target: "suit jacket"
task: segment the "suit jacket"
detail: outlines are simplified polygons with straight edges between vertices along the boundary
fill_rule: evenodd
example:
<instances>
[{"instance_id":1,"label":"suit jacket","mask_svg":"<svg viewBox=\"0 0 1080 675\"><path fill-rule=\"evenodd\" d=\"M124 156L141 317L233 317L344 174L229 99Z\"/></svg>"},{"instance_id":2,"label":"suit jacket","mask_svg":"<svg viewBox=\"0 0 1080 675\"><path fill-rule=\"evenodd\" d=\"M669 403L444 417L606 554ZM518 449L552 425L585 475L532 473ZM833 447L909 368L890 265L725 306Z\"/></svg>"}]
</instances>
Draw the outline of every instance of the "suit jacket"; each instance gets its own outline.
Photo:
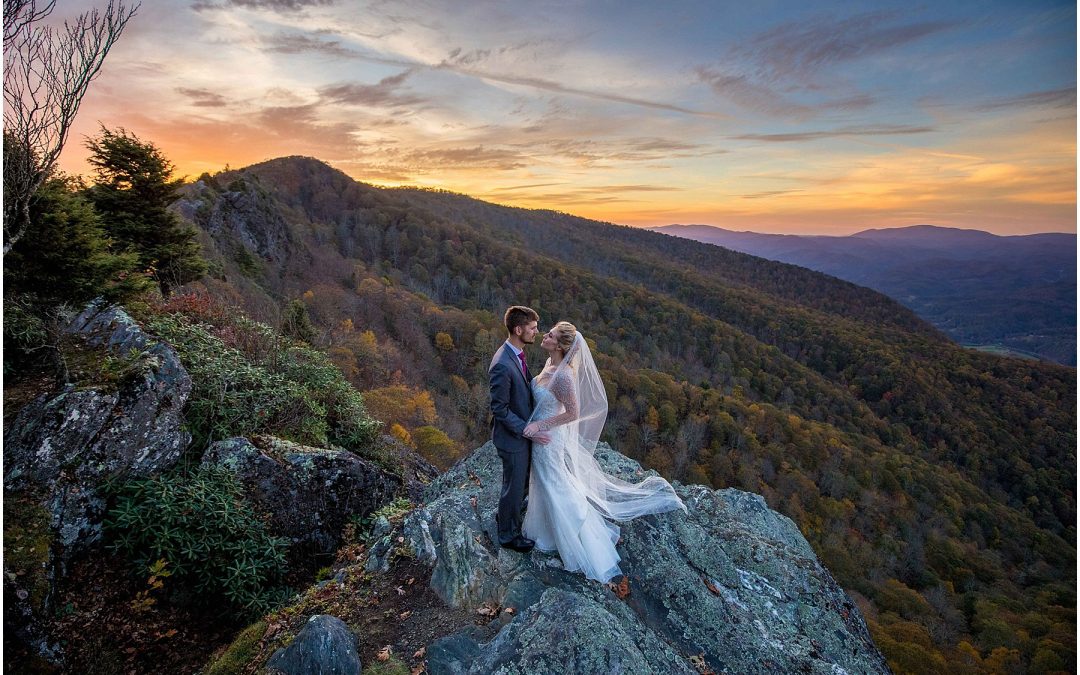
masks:
<instances>
[{"instance_id":1,"label":"suit jacket","mask_svg":"<svg viewBox=\"0 0 1080 675\"><path fill-rule=\"evenodd\" d=\"M522 435L533 406L533 398L531 388L531 376L527 380L522 371L519 360L505 341L495 354L489 367L490 405L492 416L492 440L497 450L508 452L528 451L531 441Z\"/></svg>"}]
</instances>

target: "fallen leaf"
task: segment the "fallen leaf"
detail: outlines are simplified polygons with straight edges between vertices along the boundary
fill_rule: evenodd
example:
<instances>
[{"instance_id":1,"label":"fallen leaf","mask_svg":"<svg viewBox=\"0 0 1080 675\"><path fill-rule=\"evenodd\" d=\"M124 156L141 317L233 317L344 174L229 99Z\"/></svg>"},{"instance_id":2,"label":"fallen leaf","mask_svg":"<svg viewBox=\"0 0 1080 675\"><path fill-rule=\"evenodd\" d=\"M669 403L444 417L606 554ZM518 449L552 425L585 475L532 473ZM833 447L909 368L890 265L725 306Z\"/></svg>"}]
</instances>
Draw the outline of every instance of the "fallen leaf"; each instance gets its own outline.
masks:
<instances>
[{"instance_id":1,"label":"fallen leaf","mask_svg":"<svg viewBox=\"0 0 1080 675\"><path fill-rule=\"evenodd\" d=\"M399 614L399 620L404 620L408 618L411 614L412 612L413 611L409 610L403 612Z\"/></svg>"},{"instance_id":2,"label":"fallen leaf","mask_svg":"<svg viewBox=\"0 0 1080 675\"><path fill-rule=\"evenodd\" d=\"M426 661L416 665L410 671L410 675L420 675L423 673L427 672L426 667Z\"/></svg>"},{"instance_id":3,"label":"fallen leaf","mask_svg":"<svg viewBox=\"0 0 1080 675\"><path fill-rule=\"evenodd\" d=\"M624 575L621 581L617 584L609 581L609 587L619 599L623 599L630 595L629 577Z\"/></svg>"},{"instance_id":4,"label":"fallen leaf","mask_svg":"<svg viewBox=\"0 0 1080 675\"><path fill-rule=\"evenodd\" d=\"M426 654L426 647L422 647L416 651L413 655L413 659L423 659Z\"/></svg>"},{"instance_id":5,"label":"fallen leaf","mask_svg":"<svg viewBox=\"0 0 1080 675\"><path fill-rule=\"evenodd\" d=\"M486 602L478 608L477 607L476 613L484 616L496 616L499 612L499 607L490 602Z\"/></svg>"},{"instance_id":6,"label":"fallen leaf","mask_svg":"<svg viewBox=\"0 0 1080 675\"><path fill-rule=\"evenodd\" d=\"M390 646L384 646L377 654L377 659L380 661L388 661L390 657L391 653Z\"/></svg>"},{"instance_id":7,"label":"fallen leaf","mask_svg":"<svg viewBox=\"0 0 1080 675\"><path fill-rule=\"evenodd\" d=\"M478 502L477 497L473 496L471 497L470 498L470 503L471 507L475 509L477 508Z\"/></svg>"},{"instance_id":8,"label":"fallen leaf","mask_svg":"<svg viewBox=\"0 0 1080 675\"><path fill-rule=\"evenodd\" d=\"M508 607L510 606L503 608L503 613L507 613L508 614L513 615L516 611L514 607Z\"/></svg>"},{"instance_id":9,"label":"fallen leaf","mask_svg":"<svg viewBox=\"0 0 1080 675\"><path fill-rule=\"evenodd\" d=\"M407 579L407 585L413 585L415 582L415 577L411 577Z\"/></svg>"},{"instance_id":10,"label":"fallen leaf","mask_svg":"<svg viewBox=\"0 0 1080 675\"><path fill-rule=\"evenodd\" d=\"M400 585L395 587L395 591L397 592L399 596L402 596L406 594L406 591Z\"/></svg>"},{"instance_id":11,"label":"fallen leaf","mask_svg":"<svg viewBox=\"0 0 1080 675\"><path fill-rule=\"evenodd\" d=\"M718 596L721 594L719 590L707 577L703 577L703 581L709 591Z\"/></svg>"}]
</instances>

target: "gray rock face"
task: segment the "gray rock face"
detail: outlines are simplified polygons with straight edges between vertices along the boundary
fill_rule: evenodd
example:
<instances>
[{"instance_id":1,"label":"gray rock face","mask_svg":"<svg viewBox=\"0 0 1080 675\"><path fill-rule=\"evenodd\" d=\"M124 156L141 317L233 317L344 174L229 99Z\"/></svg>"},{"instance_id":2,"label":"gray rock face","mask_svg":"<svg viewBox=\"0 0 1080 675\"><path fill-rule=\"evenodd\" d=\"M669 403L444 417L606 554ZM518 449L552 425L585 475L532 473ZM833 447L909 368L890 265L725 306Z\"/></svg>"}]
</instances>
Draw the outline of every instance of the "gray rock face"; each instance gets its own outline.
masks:
<instances>
[{"instance_id":1,"label":"gray rock face","mask_svg":"<svg viewBox=\"0 0 1080 675\"><path fill-rule=\"evenodd\" d=\"M71 334L82 336L90 347L102 347L110 354L129 361L127 373L114 390L102 387L79 390L70 385L58 395L42 395L22 409L4 433L5 491L42 486L49 496L54 528L58 533L65 556L99 540L104 503L97 494L100 484L107 478L132 478L152 475L173 467L190 440L190 434L182 429L182 411L191 390L191 380L174 350L166 344L151 339L123 309L94 301L65 328Z\"/></svg>"},{"instance_id":2,"label":"gray rock face","mask_svg":"<svg viewBox=\"0 0 1080 675\"><path fill-rule=\"evenodd\" d=\"M674 485L690 510L643 517L624 523L618 548L630 593L622 598L608 587L563 570L557 555L537 551L524 555L498 547L494 522L502 468L492 445L484 445L428 487L425 505L407 515L400 529L383 538L403 536L418 558L433 566L431 584L436 593L452 606L476 608L487 603L516 610L501 615L502 627L493 639L482 643L471 629L438 640L428 649L428 666L431 673L568 673L701 672L706 669L730 673L888 673L887 665L873 643L857 608L824 569L793 521L768 508L760 496L730 489L714 491L701 486ZM628 480L638 480L646 474L638 464L601 444L596 455L605 470ZM382 567L381 548L372 547L368 568Z\"/></svg>"},{"instance_id":3,"label":"gray rock face","mask_svg":"<svg viewBox=\"0 0 1080 675\"><path fill-rule=\"evenodd\" d=\"M358 653L358 640L343 621L330 615L313 615L289 646L275 652L267 662L266 671L272 674L283 673L287 675L360 675L361 663Z\"/></svg>"},{"instance_id":4,"label":"gray rock face","mask_svg":"<svg viewBox=\"0 0 1080 675\"><path fill-rule=\"evenodd\" d=\"M203 465L221 465L232 470L245 485L249 496L259 508L271 514L270 526L276 535L290 537L293 543L314 547L318 552L331 553L339 546L342 529L351 516L368 514L391 500L401 488L401 479L346 450L313 448L265 436L256 436L252 442L244 438L231 438L212 444L203 456Z\"/></svg>"},{"instance_id":5,"label":"gray rock face","mask_svg":"<svg viewBox=\"0 0 1080 675\"><path fill-rule=\"evenodd\" d=\"M278 264L284 261L292 244L292 236L287 223L279 211L256 184L249 184L248 179L229 186L225 191L215 195L210 187L200 181L189 188L185 197L178 201L175 207L181 215L198 224L220 243L228 243L231 238L257 257Z\"/></svg>"}]
</instances>

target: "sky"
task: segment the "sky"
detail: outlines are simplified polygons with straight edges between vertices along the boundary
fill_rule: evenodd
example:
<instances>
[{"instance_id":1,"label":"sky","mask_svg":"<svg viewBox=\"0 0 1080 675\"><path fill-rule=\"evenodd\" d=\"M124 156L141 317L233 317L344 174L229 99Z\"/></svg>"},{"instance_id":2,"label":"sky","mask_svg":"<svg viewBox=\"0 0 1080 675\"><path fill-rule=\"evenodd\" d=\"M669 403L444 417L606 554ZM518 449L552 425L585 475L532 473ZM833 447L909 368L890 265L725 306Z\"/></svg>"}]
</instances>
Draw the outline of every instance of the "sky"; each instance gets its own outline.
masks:
<instances>
[{"instance_id":1,"label":"sky","mask_svg":"<svg viewBox=\"0 0 1080 675\"><path fill-rule=\"evenodd\" d=\"M873 228L929 224L1011 234L1076 231L1076 4L1033 0L958 2L708 2L552 1L144 0L84 100L59 165L66 173L87 173L85 139L100 129L121 127L154 144L189 178L287 155L313 156L368 184L436 187L503 204L556 210L627 225L704 224L763 232L842 235ZM106 0L67 0L53 19L73 16Z\"/></svg>"}]
</instances>

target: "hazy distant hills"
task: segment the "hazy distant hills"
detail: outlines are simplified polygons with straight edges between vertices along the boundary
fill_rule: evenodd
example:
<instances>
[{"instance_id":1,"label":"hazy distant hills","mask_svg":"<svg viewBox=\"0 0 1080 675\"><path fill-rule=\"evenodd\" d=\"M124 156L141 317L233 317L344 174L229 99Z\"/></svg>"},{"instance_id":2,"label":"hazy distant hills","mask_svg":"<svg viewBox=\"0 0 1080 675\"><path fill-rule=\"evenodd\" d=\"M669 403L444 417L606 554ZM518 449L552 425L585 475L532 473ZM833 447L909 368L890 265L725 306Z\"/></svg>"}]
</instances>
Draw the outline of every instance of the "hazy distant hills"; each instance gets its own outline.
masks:
<instances>
[{"instance_id":1,"label":"hazy distant hills","mask_svg":"<svg viewBox=\"0 0 1080 675\"><path fill-rule=\"evenodd\" d=\"M685 237L766 258L799 265L879 290L907 306L961 344L982 347L1001 347L1022 355L1035 356L1076 366L1076 234L1054 233L1002 237L983 231L922 225L889 229L870 229L848 236L785 235L733 231L706 225L670 225L651 229L667 234Z\"/></svg>"}]
</instances>

